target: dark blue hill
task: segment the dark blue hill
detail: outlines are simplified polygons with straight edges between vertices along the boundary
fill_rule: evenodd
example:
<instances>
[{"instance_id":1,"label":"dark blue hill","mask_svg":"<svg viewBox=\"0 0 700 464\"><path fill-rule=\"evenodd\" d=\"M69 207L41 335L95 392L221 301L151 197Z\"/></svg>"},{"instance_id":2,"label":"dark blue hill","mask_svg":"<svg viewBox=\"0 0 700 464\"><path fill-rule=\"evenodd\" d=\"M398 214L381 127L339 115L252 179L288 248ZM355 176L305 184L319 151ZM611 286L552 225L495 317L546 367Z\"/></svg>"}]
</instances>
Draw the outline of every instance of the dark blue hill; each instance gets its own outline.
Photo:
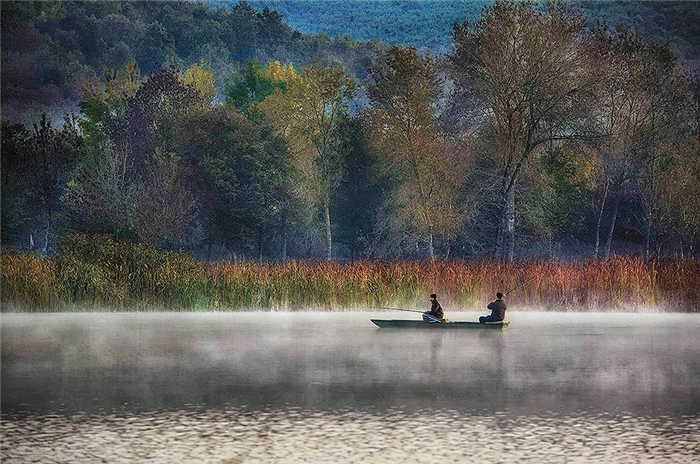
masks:
<instances>
[{"instance_id":1,"label":"dark blue hill","mask_svg":"<svg viewBox=\"0 0 700 464\"><path fill-rule=\"evenodd\" d=\"M325 33L331 37L348 36L360 41L378 40L389 44L408 45L438 53L448 51L450 47L450 34L453 24L477 18L489 1L429 0L401 0L379 1L357 0L253 0L247 3L260 11L266 6L282 14L285 22L295 29L309 33ZM591 25L603 17L612 26L620 25L638 31L644 38L668 41L674 45L680 57L691 67L697 67L700 56L700 2L684 1L577 1L587 15ZM235 4L239 2L208 2L212 4Z\"/></svg>"}]
</instances>

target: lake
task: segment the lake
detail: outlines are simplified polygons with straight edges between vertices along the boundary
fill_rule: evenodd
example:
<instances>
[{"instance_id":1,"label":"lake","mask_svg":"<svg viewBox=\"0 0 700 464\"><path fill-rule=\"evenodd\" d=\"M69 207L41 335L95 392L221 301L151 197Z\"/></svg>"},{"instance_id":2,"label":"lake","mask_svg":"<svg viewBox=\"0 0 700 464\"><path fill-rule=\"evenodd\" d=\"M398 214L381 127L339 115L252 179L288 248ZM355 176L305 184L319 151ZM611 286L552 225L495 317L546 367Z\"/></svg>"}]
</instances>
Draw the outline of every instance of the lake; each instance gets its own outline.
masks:
<instances>
[{"instance_id":1,"label":"lake","mask_svg":"<svg viewBox=\"0 0 700 464\"><path fill-rule=\"evenodd\" d=\"M78 313L1 315L2 373L2 462L79 462L232 463L581 462L700 461L700 315L652 313L566 313L510 311L510 327L504 331L464 330L453 331L377 329L369 318L412 318L420 316L394 312ZM452 320L476 320L479 314L447 312Z\"/></svg>"}]
</instances>

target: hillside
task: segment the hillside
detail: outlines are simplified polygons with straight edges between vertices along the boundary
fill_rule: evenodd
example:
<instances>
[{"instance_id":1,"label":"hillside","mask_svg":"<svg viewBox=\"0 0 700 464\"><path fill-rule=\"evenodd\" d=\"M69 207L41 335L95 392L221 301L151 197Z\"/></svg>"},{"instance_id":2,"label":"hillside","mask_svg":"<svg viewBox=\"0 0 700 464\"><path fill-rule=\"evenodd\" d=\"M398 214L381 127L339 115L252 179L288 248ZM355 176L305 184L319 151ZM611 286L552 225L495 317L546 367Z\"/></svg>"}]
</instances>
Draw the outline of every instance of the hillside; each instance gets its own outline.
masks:
<instances>
[{"instance_id":1,"label":"hillside","mask_svg":"<svg viewBox=\"0 0 700 464\"><path fill-rule=\"evenodd\" d=\"M54 120L64 112L76 111L85 81L102 78L102 67L116 68L133 56L145 75L160 64L172 62L184 68L203 59L211 63L218 88L222 87L224 75L251 58L264 62L275 60L305 64L313 59L344 64L353 76L364 78L367 64L381 54L382 44L409 45L434 54L449 53L452 24L478 18L487 2L429 0L419 1L307 0L253 0L245 4L235 1L212 0L204 2L56 2L2 1L2 113L4 119L29 121L38 119L41 112L49 112ZM671 42L686 69L700 69L700 2L580 2L591 23L603 17L611 26L620 25L639 31L645 38Z\"/></svg>"},{"instance_id":2,"label":"hillside","mask_svg":"<svg viewBox=\"0 0 700 464\"><path fill-rule=\"evenodd\" d=\"M279 12L291 27L306 33L324 33L332 37L345 35L361 41L376 39L386 43L424 48L438 54L450 50L450 34L453 24L477 18L489 2L480 1L406 0L384 1L346 0L254 0L248 3L260 10L266 6ZM638 31L647 39L656 39L672 43L688 66L696 68L700 57L700 3L685 1L583 1L578 3L587 15L592 26L598 19L605 18L608 24L614 27L618 25ZM210 2L218 4L230 4L233 2Z\"/></svg>"},{"instance_id":3,"label":"hillside","mask_svg":"<svg viewBox=\"0 0 700 464\"><path fill-rule=\"evenodd\" d=\"M420 1L383 1L375 2L358 0L336 1L252 0L251 4L258 8L268 7L279 12L291 26L303 32L312 33L325 33L332 37L345 35L361 41L377 39L382 42L399 45L408 45L438 53L447 51L450 46L450 34L454 23L479 17L485 2L428 0Z\"/></svg>"},{"instance_id":4,"label":"hillside","mask_svg":"<svg viewBox=\"0 0 700 464\"><path fill-rule=\"evenodd\" d=\"M203 59L211 65L218 89L223 89L223 77L252 58L262 63L274 60L304 65L315 59L328 63L343 63L354 77L364 78L367 65L383 52L378 43L363 43L345 38L329 39L328 35L300 33L287 24L279 14L263 7L258 10L244 3L231 3L225 8L213 8L200 2L150 2L43 2L3 1L1 5L2 25L2 117L10 120L37 121L42 112L48 112L53 120L60 120L63 112L77 112L77 103L82 97L82 86L87 81L103 78L102 67L113 69L121 67L131 58L135 58L143 76L165 64L172 63L184 69Z\"/></svg>"}]
</instances>

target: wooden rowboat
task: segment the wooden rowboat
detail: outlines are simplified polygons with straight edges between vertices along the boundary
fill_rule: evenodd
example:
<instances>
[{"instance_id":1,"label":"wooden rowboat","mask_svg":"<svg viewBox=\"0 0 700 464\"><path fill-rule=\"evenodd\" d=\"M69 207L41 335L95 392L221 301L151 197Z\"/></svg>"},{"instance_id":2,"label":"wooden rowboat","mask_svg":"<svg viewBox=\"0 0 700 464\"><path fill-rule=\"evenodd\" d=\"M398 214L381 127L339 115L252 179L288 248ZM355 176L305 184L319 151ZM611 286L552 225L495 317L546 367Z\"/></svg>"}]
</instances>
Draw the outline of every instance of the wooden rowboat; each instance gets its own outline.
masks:
<instances>
[{"instance_id":1,"label":"wooden rowboat","mask_svg":"<svg viewBox=\"0 0 700 464\"><path fill-rule=\"evenodd\" d=\"M492 329L501 330L507 328L509 324L509 321L478 323L480 322L453 322L453 321L441 323L428 323L418 320L389 320L371 319L372 322L380 328L409 328L432 329Z\"/></svg>"}]
</instances>

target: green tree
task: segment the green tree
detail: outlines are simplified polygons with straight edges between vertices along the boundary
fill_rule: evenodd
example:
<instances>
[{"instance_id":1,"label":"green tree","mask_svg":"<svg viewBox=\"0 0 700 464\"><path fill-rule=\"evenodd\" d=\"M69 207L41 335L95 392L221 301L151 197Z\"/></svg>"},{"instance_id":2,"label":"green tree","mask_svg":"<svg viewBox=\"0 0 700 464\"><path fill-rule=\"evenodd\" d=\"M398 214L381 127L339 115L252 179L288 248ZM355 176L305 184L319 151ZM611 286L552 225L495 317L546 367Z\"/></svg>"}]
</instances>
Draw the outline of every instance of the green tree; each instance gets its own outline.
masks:
<instances>
[{"instance_id":1,"label":"green tree","mask_svg":"<svg viewBox=\"0 0 700 464\"><path fill-rule=\"evenodd\" d=\"M81 112L83 116L79 122L80 128L85 135L86 143L97 145L113 135L109 132L114 125L114 121L122 121L126 118L128 110L128 100L133 97L141 82L140 70L133 60L122 68L116 69L103 68L103 73L105 80L104 89L99 81L86 82L83 87L83 99L79 105Z\"/></svg>"},{"instance_id":2,"label":"green tree","mask_svg":"<svg viewBox=\"0 0 700 464\"><path fill-rule=\"evenodd\" d=\"M250 116L254 106L260 103L268 96L274 93L276 89L280 89L285 92L286 84L284 81L275 79L266 75L264 70L253 60L249 60L246 67L228 75L225 79L225 92L226 104L235 108L241 113Z\"/></svg>"},{"instance_id":3,"label":"green tree","mask_svg":"<svg viewBox=\"0 0 700 464\"><path fill-rule=\"evenodd\" d=\"M47 115L43 114L40 122L33 125L33 131L30 139L29 152L27 156L22 177L25 182L24 188L26 197L30 206L36 209L43 220L45 226L43 252L47 253L54 233L56 213L63 208L61 197L67 182L71 166L82 153L82 138L78 135L77 119L66 116L63 129L59 131L47 119Z\"/></svg>"},{"instance_id":4,"label":"green tree","mask_svg":"<svg viewBox=\"0 0 700 464\"><path fill-rule=\"evenodd\" d=\"M272 226L280 222L286 204L287 184L289 176L289 159L284 143L268 130L255 124L228 106L217 106L192 110L181 120L177 148L188 168L188 183L193 186L195 198L201 209L199 219L205 229L209 246L220 244L241 254L256 247L257 258L262 259L263 249Z\"/></svg>"},{"instance_id":5,"label":"green tree","mask_svg":"<svg viewBox=\"0 0 700 464\"><path fill-rule=\"evenodd\" d=\"M524 193L519 206L522 225L532 235L548 246L551 259L555 257L555 238L565 233L583 229L583 224L590 192L594 185L596 170L595 160L591 155L591 150L583 144L570 142L557 146L553 146L539 159L540 163L531 163L523 174L528 187Z\"/></svg>"},{"instance_id":6,"label":"green tree","mask_svg":"<svg viewBox=\"0 0 700 464\"><path fill-rule=\"evenodd\" d=\"M153 210L153 191L183 186L173 179L164 179L162 170L175 169L159 157L158 152L173 153L180 127L179 122L187 113L210 104L213 86L211 73L197 65L190 68L190 74L181 75L176 67L170 66L153 73L141 82L137 66L132 62L121 70L104 70L107 81L104 90L94 84L85 87L85 99L81 104L85 117L81 122L81 127L86 135L86 154L69 186L66 196L71 212L71 223L76 230L97 233L109 233L122 238L141 238L149 242L173 238L168 234L159 237L155 232L170 229L173 233L183 231L184 223L174 227L172 220L186 221L184 215L172 210L169 215L155 215L166 223L144 226L144 211ZM188 192L173 192L173 208L178 200L182 206L188 203ZM147 185L150 180L161 185Z\"/></svg>"},{"instance_id":7,"label":"green tree","mask_svg":"<svg viewBox=\"0 0 700 464\"><path fill-rule=\"evenodd\" d=\"M2 169L0 171L2 181L1 188L1 219L2 245L9 245L21 240L28 245L28 236L26 241L22 240L22 226L27 220L25 189L26 180L23 173L30 162L29 158L31 151L31 134L21 123L13 124L3 119L0 156Z\"/></svg>"},{"instance_id":8,"label":"green tree","mask_svg":"<svg viewBox=\"0 0 700 464\"><path fill-rule=\"evenodd\" d=\"M343 243L348 248L351 260L368 256L369 248L375 229L377 215L386 192L387 174L379 167L380 163L376 152L372 147L368 120L361 114L343 119L340 128L346 146L341 152L345 153L344 161L347 171L340 184L334 193L331 212L337 224L337 230L334 235L336 243Z\"/></svg>"}]
</instances>

